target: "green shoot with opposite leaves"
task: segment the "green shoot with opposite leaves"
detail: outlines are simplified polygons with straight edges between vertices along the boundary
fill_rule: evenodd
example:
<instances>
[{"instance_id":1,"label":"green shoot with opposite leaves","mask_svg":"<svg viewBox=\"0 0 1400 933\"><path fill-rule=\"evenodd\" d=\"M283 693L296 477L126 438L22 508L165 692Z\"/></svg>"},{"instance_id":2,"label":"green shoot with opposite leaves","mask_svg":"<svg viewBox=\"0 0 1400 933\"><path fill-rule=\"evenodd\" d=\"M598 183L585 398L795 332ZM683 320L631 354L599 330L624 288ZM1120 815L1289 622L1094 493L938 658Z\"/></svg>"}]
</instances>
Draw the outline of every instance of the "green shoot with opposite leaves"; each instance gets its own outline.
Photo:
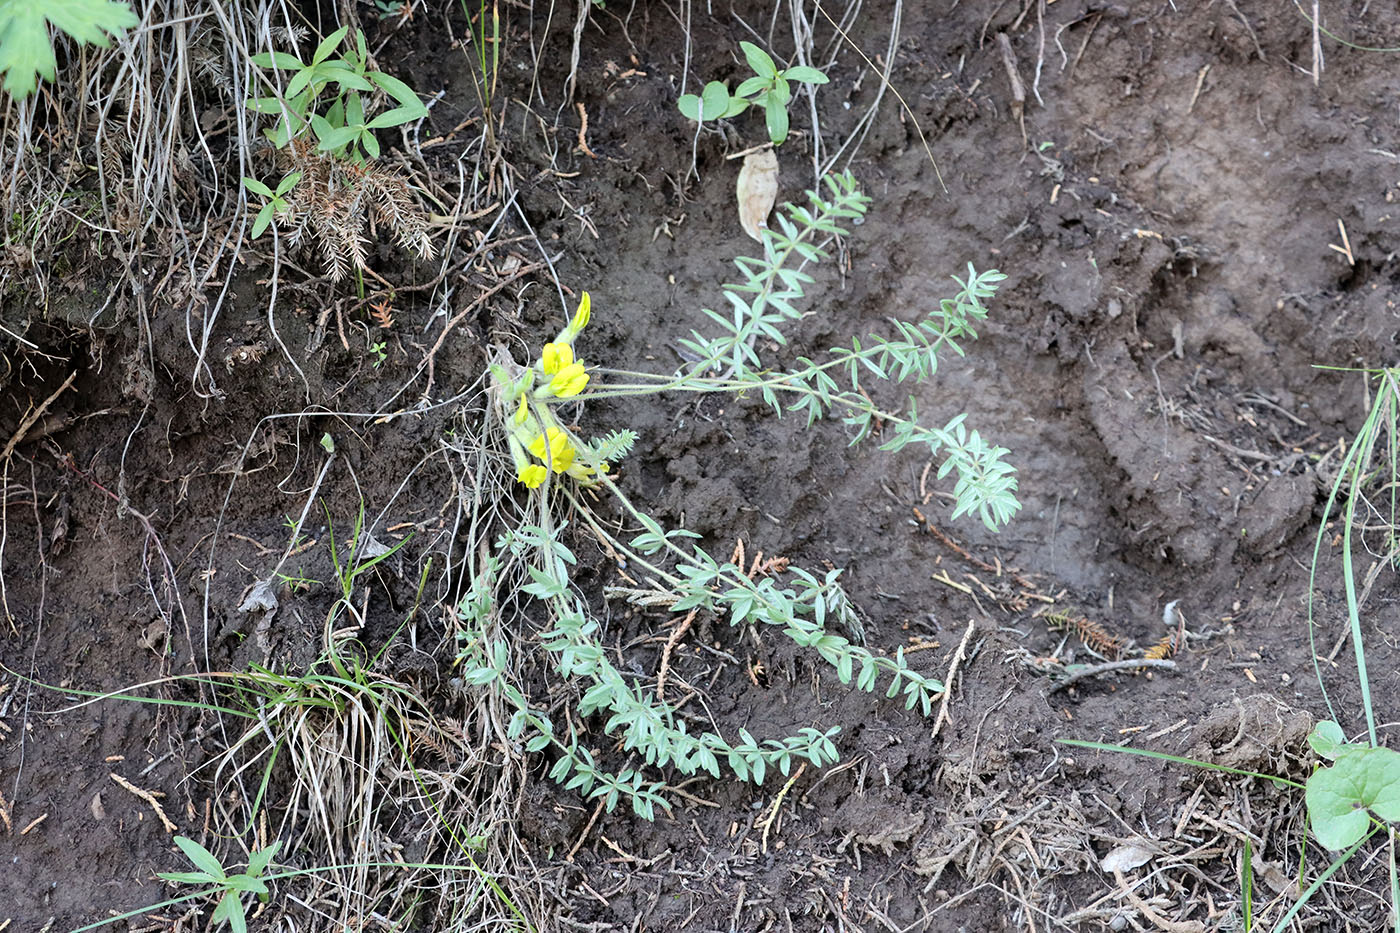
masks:
<instances>
[{"instance_id":1,"label":"green shoot with opposite leaves","mask_svg":"<svg viewBox=\"0 0 1400 933\"><path fill-rule=\"evenodd\" d=\"M726 83L718 81L708 82L700 95L684 94L677 100L677 107L684 116L699 123L736 116L755 104L764 108L766 125L771 143L779 146L786 140L789 130L788 105L792 99L792 82L814 85L827 84L828 78L819 69L799 65L780 70L770 55L755 45L746 41L740 43L748 64L754 73L731 94Z\"/></svg>"},{"instance_id":2,"label":"green shoot with opposite leaves","mask_svg":"<svg viewBox=\"0 0 1400 933\"><path fill-rule=\"evenodd\" d=\"M202 845L187 837L177 836L173 840L198 871L186 872L160 872L157 877L179 884L204 885L210 894L222 894L210 919L210 929L216 929L226 921L233 933L247 933L247 924L241 897L248 892L266 902L270 892L262 877L280 847L279 841L251 853L245 871L237 874L228 874L217 857Z\"/></svg>"}]
</instances>

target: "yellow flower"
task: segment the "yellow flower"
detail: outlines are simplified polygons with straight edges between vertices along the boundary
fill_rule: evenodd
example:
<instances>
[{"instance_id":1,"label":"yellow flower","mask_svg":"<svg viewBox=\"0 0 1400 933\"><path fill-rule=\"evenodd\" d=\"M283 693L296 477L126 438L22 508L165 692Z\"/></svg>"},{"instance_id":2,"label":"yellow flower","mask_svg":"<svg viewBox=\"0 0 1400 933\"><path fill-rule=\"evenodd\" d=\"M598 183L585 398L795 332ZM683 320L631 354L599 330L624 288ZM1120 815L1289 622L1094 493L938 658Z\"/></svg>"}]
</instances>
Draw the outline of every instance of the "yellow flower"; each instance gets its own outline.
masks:
<instances>
[{"instance_id":1,"label":"yellow flower","mask_svg":"<svg viewBox=\"0 0 1400 933\"><path fill-rule=\"evenodd\" d=\"M566 398L577 396L586 386L590 378L581 362L573 362L558 371L546 388L548 393L560 398Z\"/></svg>"},{"instance_id":2,"label":"yellow flower","mask_svg":"<svg viewBox=\"0 0 1400 933\"><path fill-rule=\"evenodd\" d=\"M591 300L589 292L583 291L580 303L573 318L568 328L576 335L584 329L591 317Z\"/></svg>"},{"instance_id":3,"label":"yellow flower","mask_svg":"<svg viewBox=\"0 0 1400 933\"><path fill-rule=\"evenodd\" d=\"M525 423L529 416L529 409L525 396L521 396L520 403L518 409L513 417L514 425L521 425Z\"/></svg>"},{"instance_id":4,"label":"yellow flower","mask_svg":"<svg viewBox=\"0 0 1400 933\"><path fill-rule=\"evenodd\" d=\"M565 473L575 461L576 453L567 436L560 428L550 426L544 434L536 436L527 449L538 459L549 462L556 473Z\"/></svg>"},{"instance_id":5,"label":"yellow flower","mask_svg":"<svg viewBox=\"0 0 1400 933\"><path fill-rule=\"evenodd\" d=\"M568 475L586 485L596 485L595 474L607 474L610 470L610 466L606 461L600 462L596 470L580 462L573 463L567 470Z\"/></svg>"},{"instance_id":6,"label":"yellow flower","mask_svg":"<svg viewBox=\"0 0 1400 933\"><path fill-rule=\"evenodd\" d=\"M517 474L518 480L528 488L534 489L542 485L547 476L547 471L544 466L537 464L533 464L523 467Z\"/></svg>"},{"instance_id":7,"label":"yellow flower","mask_svg":"<svg viewBox=\"0 0 1400 933\"><path fill-rule=\"evenodd\" d=\"M542 349L541 360L541 368L546 375L553 375L574 363L574 354L571 346L565 343L546 343Z\"/></svg>"}]
</instances>

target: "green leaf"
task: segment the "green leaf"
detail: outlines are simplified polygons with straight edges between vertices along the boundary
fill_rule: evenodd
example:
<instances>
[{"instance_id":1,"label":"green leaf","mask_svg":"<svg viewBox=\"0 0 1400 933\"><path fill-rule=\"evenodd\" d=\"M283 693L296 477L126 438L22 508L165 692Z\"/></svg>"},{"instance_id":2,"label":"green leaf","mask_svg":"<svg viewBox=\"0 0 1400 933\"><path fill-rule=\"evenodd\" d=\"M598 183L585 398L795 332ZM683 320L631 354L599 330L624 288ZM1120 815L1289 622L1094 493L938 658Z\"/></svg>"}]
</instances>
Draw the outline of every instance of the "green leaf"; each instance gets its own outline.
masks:
<instances>
[{"instance_id":1,"label":"green leaf","mask_svg":"<svg viewBox=\"0 0 1400 933\"><path fill-rule=\"evenodd\" d=\"M203 872L160 872L156 874L161 879L181 884L219 885L223 879L217 879Z\"/></svg>"},{"instance_id":2,"label":"green leaf","mask_svg":"<svg viewBox=\"0 0 1400 933\"><path fill-rule=\"evenodd\" d=\"M330 55L340 44L348 32L348 26L341 28L324 39L318 46L313 55L312 64L319 64L327 59Z\"/></svg>"},{"instance_id":3,"label":"green leaf","mask_svg":"<svg viewBox=\"0 0 1400 933\"><path fill-rule=\"evenodd\" d=\"M409 111L411 115L400 122L407 122L411 119L420 119L428 115L428 110L420 98L406 83L392 76L378 72L368 74L370 80L401 105L403 109Z\"/></svg>"},{"instance_id":4,"label":"green leaf","mask_svg":"<svg viewBox=\"0 0 1400 933\"><path fill-rule=\"evenodd\" d=\"M194 866L218 880L225 880L227 876L219 860L203 846L191 839L181 836L176 836L173 840Z\"/></svg>"},{"instance_id":5,"label":"green leaf","mask_svg":"<svg viewBox=\"0 0 1400 933\"><path fill-rule=\"evenodd\" d=\"M242 177L242 185L249 190L264 197L271 198L274 196L273 191L267 187L264 183L250 177Z\"/></svg>"},{"instance_id":6,"label":"green leaf","mask_svg":"<svg viewBox=\"0 0 1400 933\"><path fill-rule=\"evenodd\" d=\"M216 927L222 921L227 921L233 933L247 933L246 920L241 901L237 892L230 890L224 894L211 917L211 923Z\"/></svg>"},{"instance_id":7,"label":"green leaf","mask_svg":"<svg viewBox=\"0 0 1400 933\"><path fill-rule=\"evenodd\" d=\"M733 94L737 97L748 98L765 91L771 83L771 79L758 76L754 76L747 79L740 84Z\"/></svg>"},{"instance_id":8,"label":"green leaf","mask_svg":"<svg viewBox=\"0 0 1400 933\"><path fill-rule=\"evenodd\" d=\"M276 195L279 197L286 194L300 181L302 174L299 170L286 175L279 184L276 190Z\"/></svg>"},{"instance_id":9,"label":"green leaf","mask_svg":"<svg viewBox=\"0 0 1400 933\"><path fill-rule=\"evenodd\" d=\"M1305 799L1314 832L1322 845L1333 852L1344 849L1360 840L1369 828L1371 812L1384 821L1400 821L1400 754L1388 748L1354 748L1340 751L1334 765L1318 770L1307 781Z\"/></svg>"},{"instance_id":10,"label":"green leaf","mask_svg":"<svg viewBox=\"0 0 1400 933\"><path fill-rule=\"evenodd\" d=\"M295 73L289 82L284 93L288 97L292 97L297 95L307 88L311 81L316 75L315 69L311 68L302 68Z\"/></svg>"},{"instance_id":11,"label":"green leaf","mask_svg":"<svg viewBox=\"0 0 1400 933\"><path fill-rule=\"evenodd\" d=\"M759 76L767 78L776 77L779 73L776 65L771 57L763 50L751 43L745 41L740 44L750 68Z\"/></svg>"},{"instance_id":12,"label":"green leaf","mask_svg":"<svg viewBox=\"0 0 1400 933\"><path fill-rule=\"evenodd\" d=\"M360 132L359 143L369 156L376 159L380 156L380 146L378 141L371 130L365 129Z\"/></svg>"},{"instance_id":13,"label":"green leaf","mask_svg":"<svg viewBox=\"0 0 1400 933\"><path fill-rule=\"evenodd\" d=\"M319 142L318 149L322 151L333 151L338 150L356 140L360 134L360 128L353 126L327 128L325 132L317 131Z\"/></svg>"},{"instance_id":14,"label":"green leaf","mask_svg":"<svg viewBox=\"0 0 1400 933\"><path fill-rule=\"evenodd\" d=\"M419 113L411 107L399 107L382 113L373 118L366 126L371 129L386 128L407 124L421 117Z\"/></svg>"},{"instance_id":15,"label":"green leaf","mask_svg":"<svg viewBox=\"0 0 1400 933\"><path fill-rule=\"evenodd\" d=\"M788 80L819 85L828 83L829 80L826 75L817 69L805 66L794 66L783 71L782 76Z\"/></svg>"},{"instance_id":16,"label":"green leaf","mask_svg":"<svg viewBox=\"0 0 1400 933\"><path fill-rule=\"evenodd\" d=\"M281 846L281 841L279 840L251 853L249 859L247 867L247 874L254 876L260 876L266 869Z\"/></svg>"},{"instance_id":17,"label":"green leaf","mask_svg":"<svg viewBox=\"0 0 1400 933\"><path fill-rule=\"evenodd\" d=\"M276 207L275 203L268 203L261 208L256 218L250 235L255 239L265 231L272 221Z\"/></svg>"},{"instance_id":18,"label":"green leaf","mask_svg":"<svg viewBox=\"0 0 1400 933\"><path fill-rule=\"evenodd\" d=\"M259 67L269 69L275 68L288 71L301 71L307 67L301 60L294 55L285 52L271 51L251 56L250 61Z\"/></svg>"},{"instance_id":19,"label":"green leaf","mask_svg":"<svg viewBox=\"0 0 1400 933\"><path fill-rule=\"evenodd\" d=\"M698 122L702 121L702 102L699 96L692 94L684 94L677 101L677 106L682 115L691 120Z\"/></svg>"},{"instance_id":20,"label":"green leaf","mask_svg":"<svg viewBox=\"0 0 1400 933\"><path fill-rule=\"evenodd\" d=\"M769 97L765 102L766 123L770 139L775 146L783 143L787 137L789 129L789 121L786 106L775 102Z\"/></svg>"},{"instance_id":21,"label":"green leaf","mask_svg":"<svg viewBox=\"0 0 1400 933\"><path fill-rule=\"evenodd\" d=\"M1308 738L1309 745L1319 756L1328 760L1335 760L1341 752L1345 750L1348 744L1344 733L1339 725L1333 721L1319 721Z\"/></svg>"},{"instance_id":22,"label":"green leaf","mask_svg":"<svg viewBox=\"0 0 1400 933\"><path fill-rule=\"evenodd\" d=\"M732 97L729 101L728 105L725 111L721 116L722 119L727 119L738 115L748 109L750 105L750 101L741 97Z\"/></svg>"},{"instance_id":23,"label":"green leaf","mask_svg":"<svg viewBox=\"0 0 1400 933\"><path fill-rule=\"evenodd\" d=\"M702 119L711 120L720 118L729 107L730 96L726 85L717 81L711 81L705 87L701 95L702 107Z\"/></svg>"}]
</instances>

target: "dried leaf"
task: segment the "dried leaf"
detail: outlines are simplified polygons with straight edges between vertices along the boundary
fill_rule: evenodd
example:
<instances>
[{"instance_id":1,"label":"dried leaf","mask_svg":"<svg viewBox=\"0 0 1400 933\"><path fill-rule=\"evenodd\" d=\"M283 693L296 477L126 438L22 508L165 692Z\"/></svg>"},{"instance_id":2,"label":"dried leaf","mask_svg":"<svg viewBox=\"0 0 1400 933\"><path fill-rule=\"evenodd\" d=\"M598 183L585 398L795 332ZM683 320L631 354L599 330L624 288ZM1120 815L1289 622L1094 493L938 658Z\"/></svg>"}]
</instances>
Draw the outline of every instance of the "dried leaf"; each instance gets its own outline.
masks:
<instances>
[{"instance_id":1,"label":"dried leaf","mask_svg":"<svg viewBox=\"0 0 1400 933\"><path fill-rule=\"evenodd\" d=\"M747 234L757 241L762 242L762 230L767 228L767 218L777 199L779 167L777 157L771 148L750 153L746 156L738 178L737 187L737 198L740 223Z\"/></svg>"},{"instance_id":2,"label":"dried leaf","mask_svg":"<svg viewBox=\"0 0 1400 933\"><path fill-rule=\"evenodd\" d=\"M1154 853L1150 850L1141 846L1132 844L1118 845L1104 856L1099 864L1104 872L1125 872L1144 865L1153 858Z\"/></svg>"}]
</instances>

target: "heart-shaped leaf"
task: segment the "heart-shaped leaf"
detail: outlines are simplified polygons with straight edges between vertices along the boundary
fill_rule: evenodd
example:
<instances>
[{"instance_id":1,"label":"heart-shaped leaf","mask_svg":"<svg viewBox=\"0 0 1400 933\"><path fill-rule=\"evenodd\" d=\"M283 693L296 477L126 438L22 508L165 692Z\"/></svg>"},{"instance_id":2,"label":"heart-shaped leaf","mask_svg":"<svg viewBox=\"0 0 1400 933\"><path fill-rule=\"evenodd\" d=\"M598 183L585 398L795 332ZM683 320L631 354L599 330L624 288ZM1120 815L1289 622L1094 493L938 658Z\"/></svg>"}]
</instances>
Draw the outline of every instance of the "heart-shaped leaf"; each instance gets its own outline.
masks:
<instances>
[{"instance_id":1,"label":"heart-shaped leaf","mask_svg":"<svg viewBox=\"0 0 1400 933\"><path fill-rule=\"evenodd\" d=\"M1400 754L1388 748L1351 748L1340 751L1334 765L1316 771L1307 782L1305 799L1314 832L1322 845L1333 852L1352 846L1365 835L1372 814L1385 821L1400 820Z\"/></svg>"}]
</instances>

